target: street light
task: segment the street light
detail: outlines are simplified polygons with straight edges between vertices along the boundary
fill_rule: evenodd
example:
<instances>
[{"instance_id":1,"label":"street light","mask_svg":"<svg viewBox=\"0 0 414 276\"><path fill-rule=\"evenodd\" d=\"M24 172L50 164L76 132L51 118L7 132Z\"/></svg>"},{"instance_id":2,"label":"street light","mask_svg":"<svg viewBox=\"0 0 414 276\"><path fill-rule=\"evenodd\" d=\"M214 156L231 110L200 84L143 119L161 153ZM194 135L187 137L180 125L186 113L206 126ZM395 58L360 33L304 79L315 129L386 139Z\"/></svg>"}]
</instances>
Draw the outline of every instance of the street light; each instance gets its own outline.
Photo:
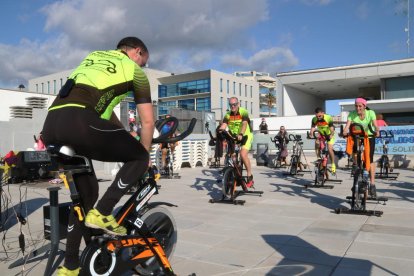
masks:
<instances>
[{"instance_id":1,"label":"street light","mask_svg":"<svg viewBox=\"0 0 414 276\"><path fill-rule=\"evenodd\" d=\"M153 111L155 119L156 120L158 120L158 104L157 100L153 100L152 103L153 107Z\"/></svg>"}]
</instances>

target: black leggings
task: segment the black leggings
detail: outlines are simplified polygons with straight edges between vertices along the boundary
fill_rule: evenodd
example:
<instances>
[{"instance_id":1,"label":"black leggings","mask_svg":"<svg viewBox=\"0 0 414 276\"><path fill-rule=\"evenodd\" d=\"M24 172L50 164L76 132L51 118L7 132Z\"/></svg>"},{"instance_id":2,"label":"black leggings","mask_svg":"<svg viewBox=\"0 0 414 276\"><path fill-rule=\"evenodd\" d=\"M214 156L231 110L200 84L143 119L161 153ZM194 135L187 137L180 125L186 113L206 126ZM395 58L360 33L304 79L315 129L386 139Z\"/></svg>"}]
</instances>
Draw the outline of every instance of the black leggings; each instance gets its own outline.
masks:
<instances>
[{"instance_id":1,"label":"black leggings","mask_svg":"<svg viewBox=\"0 0 414 276\"><path fill-rule=\"evenodd\" d=\"M96 112L86 109L74 107L67 107L48 112L42 132L42 137L46 145L54 144L71 146L75 150L76 154L85 156L91 159L108 162L123 162L124 164L115 177L114 181L97 204L96 208L104 215L109 215L122 196L127 192L132 185L138 183L139 179L146 171L148 167L149 158L149 154L139 141L134 138L124 129L107 120L99 118ZM84 227L75 216L72 211L69 219L69 223L65 259L65 267L72 269L79 267L79 248L83 233L82 228ZM98 198L98 182L94 173L89 174L79 175L74 176L76 184L84 206L86 214L94 205Z\"/></svg>"}]
</instances>

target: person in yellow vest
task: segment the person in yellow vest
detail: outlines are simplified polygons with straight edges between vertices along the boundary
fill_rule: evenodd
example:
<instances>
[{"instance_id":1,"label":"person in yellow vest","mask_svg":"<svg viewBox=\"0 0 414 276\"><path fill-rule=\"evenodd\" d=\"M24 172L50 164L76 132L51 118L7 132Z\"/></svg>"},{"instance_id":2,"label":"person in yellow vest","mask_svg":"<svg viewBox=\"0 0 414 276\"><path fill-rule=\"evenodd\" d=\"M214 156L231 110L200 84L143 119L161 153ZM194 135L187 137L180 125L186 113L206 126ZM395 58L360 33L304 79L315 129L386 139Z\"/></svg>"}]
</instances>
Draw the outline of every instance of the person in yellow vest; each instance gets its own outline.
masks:
<instances>
[{"instance_id":1,"label":"person in yellow vest","mask_svg":"<svg viewBox=\"0 0 414 276\"><path fill-rule=\"evenodd\" d=\"M240 152L240 156L243 163L246 169L247 173L248 180L246 185L249 187L254 186L253 177L251 169L251 164L248 155L248 153L251 148L253 140L253 134L250 128L250 120L248 111L246 109L239 106L239 102L237 97L233 97L229 99L230 111L225 114L222 125L220 127L221 130L224 130L228 127L230 134L237 138L240 142L244 136L248 136L247 140L241 148Z\"/></svg>"},{"instance_id":2,"label":"person in yellow vest","mask_svg":"<svg viewBox=\"0 0 414 276\"><path fill-rule=\"evenodd\" d=\"M320 153L320 147L321 139L326 139L328 148L329 155L331 162L331 169L332 173L336 173L336 166L334 160L334 155L333 146L335 142L335 130L332 117L324 112L322 108L319 107L315 109L315 115L312 119L310 134L310 138L314 136L315 129L318 129L320 136L315 141L315 150L318 158L321 158Z\"/></svg>"},{"instance_id":3,"label":"person in yellow vest","mask_svg":"<svg viewBox=\"0 0 414 276\"><path fill-rule=\"evenodd\" d=\"M85 226L92 228L99 228L113 235L126 235L127 231L124 227L119 225L112 215L112 210L121 198L132 186L137 184L139 180L148 169L149 161L149 151L153 137L154 125L153 110L149 82L145 73L142 68L146 65L149 55L148 49L138 37L127 37L120 40L115 50L91 52L72 73L49 109L43 128L43 139L46 145L54 144L71 146L77 154L85 156L91 159L107 162L123 162L122 166L116 175L113 182L95 207L99 194L98 182L95 173L74 176L86 215ZM82 224L71 211L68 229L64 266L58 269L57 276L72 275L78 275L80 270L79 255L79 248L82 237ZM132 93L137 109L142 127L139 141L130 134L119 120L113 110L128 94Z\"/></svg>"}]
</instances>

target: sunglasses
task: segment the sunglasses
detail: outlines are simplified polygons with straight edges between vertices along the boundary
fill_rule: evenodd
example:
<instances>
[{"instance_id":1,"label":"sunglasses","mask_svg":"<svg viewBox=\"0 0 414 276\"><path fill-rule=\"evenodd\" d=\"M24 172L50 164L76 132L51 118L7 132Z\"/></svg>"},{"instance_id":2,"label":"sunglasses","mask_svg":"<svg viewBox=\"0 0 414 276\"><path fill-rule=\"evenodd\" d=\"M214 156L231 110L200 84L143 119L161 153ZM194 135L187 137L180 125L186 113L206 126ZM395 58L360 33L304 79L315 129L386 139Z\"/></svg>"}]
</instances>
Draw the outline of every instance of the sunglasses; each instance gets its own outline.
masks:
<instances>
[{"instance_id":1,"label":"sunglasses","mask_svg":"<svg viewBox=\"0 0 414 276\"><path fill-rule=\"evenodd\" d=\"M238 105L238 101L237 103L230 103L229 105L232 107L234 107Z\"/></svg>"}]
</instances>

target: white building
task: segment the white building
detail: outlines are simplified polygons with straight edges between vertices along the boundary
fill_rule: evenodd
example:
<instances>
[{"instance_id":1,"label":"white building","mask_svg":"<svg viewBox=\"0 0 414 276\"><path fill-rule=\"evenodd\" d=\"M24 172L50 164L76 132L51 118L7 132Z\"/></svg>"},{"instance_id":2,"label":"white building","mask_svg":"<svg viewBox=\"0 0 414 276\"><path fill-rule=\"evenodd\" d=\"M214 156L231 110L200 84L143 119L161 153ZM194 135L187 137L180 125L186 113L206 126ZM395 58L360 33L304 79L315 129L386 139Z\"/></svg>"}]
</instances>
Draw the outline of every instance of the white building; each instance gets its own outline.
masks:
<instances>
[{"instance_id":1,"label":"white building","mask_svg":"<svg viewBox=\"0 0 414 276\"><path fill-rule=\"evenodd\" d=\"M281 73L277 74L278 106L278 116L292 116L313 114L316 107L324 107L327 100L353 99L357 97L365 97L369 99L368 103L370 108L384 115L384 119L389 122L414 124L414 58L388 61L346 66L300 71ZM342 114L342 120L345 120L348 112L353 109L354 101L340 102Z\"/></svg>"},{"instance_id":2,"label":"white building","mask_svg":"<svg viewBox=\"0 0 414 276\"><path fill-rule=\"evenodd\" d=\"M234 75L237 76L256 81L259 85L259 97L260 113L260 117L266 117L277 116L276 101L276 78L271 77L269 73L260 72L254 71L247 71L245 72L235 72ZM269 99L275 102L269 103Z\"/></svg>"}]
</instances>

